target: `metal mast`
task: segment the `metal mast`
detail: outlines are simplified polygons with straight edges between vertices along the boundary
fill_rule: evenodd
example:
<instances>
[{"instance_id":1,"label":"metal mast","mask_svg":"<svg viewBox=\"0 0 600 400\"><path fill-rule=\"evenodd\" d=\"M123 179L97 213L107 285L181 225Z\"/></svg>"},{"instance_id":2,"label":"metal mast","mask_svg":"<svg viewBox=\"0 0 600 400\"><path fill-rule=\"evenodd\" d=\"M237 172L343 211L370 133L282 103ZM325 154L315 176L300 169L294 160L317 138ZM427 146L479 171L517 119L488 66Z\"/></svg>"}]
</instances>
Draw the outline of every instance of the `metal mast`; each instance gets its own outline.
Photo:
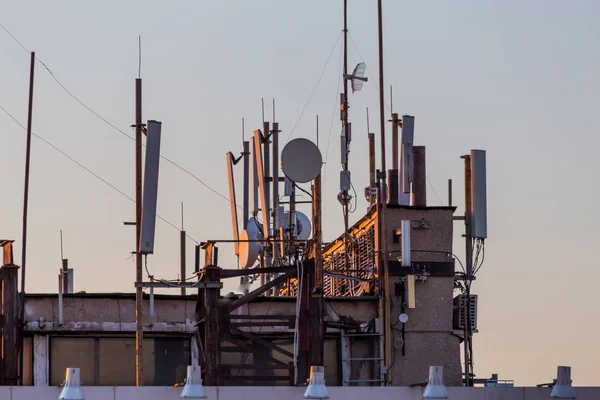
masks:
<instances>
[{"instance_id":1,"label":"metal mast","mask_svg":"<svg viewBox=\"0 0 600 400\"><path fill-rule=\"evenodd\" d=\"M385 140L384 80L383 63L383 40L382 17L382 0L378 0L378 39L379 61L379 98L381 149L381 165L379 194L377 214L379 229L379 257L380 293L381 293L380 310L383 308L383 315L379 316L383 318L385 344L384 353L384 363L388 370L386 382L390 384L390 377L389 368L391 364L390 339L391 332L390 319L389 286L387 242L386 244L387 231L385 222L386 200L386 163Z\"/></svg>"},{"instance_id":2,"label":"metal mast","mask_svg":"<svg viewBox=\"0 0 600 400\"><path fill-rule=\"evenodd\" d=\"M344 89L341 107L342 111L343 136L342 141L345 142L341 145L343 173L347 176L348 174L348 157L350 141L349 131L348 114L348 66L347 37L348 33L347 24L347 0L344 0L344 53L343 76ZM350 201L348 197L348 190L343 187L340 200L343 206L344 226L344 244L345 268L349 270L349 258L347 245L348 241L347 239L349 224L349 215L348 208Z\"/></svg>"},{"instance_id":3,"label":"metal mast","mask_svg":"<svg viewBox=\"0 0 600 400\"><path fill-rule=\"evenodd\" d=\"M138 77L135 81L135 114L136 162L135 166L136 174L136 268L136 283L141 283L143 280L142 255L140 251L141 224L142 212L142 79ZM143 294L141 286L136 285L136 386L143 386L143 377L142 349L143 345L143 327L142 306Z\"/></svg>"}]
</instances>

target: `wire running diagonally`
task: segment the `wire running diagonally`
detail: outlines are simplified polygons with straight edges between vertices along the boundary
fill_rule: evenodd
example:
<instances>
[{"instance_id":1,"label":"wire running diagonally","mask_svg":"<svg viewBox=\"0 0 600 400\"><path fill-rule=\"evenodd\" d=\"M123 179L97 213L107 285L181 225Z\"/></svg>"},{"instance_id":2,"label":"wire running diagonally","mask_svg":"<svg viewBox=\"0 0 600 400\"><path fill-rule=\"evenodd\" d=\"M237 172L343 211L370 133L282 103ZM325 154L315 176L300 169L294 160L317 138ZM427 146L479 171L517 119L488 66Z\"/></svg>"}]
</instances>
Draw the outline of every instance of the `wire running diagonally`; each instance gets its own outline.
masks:
<instances>
[{"instance_id":1,"label":"wire running diagonally","mask_svg":"<svg viewBox=\"0 0 600 400\"><path fill-rule=\"evenodd\" d=\"M332 55L339 41L342 36L343 30L338 36L328 56L324 66L319 77L310 94L302 109L298 118L286 140L288 141L292 138L295 131L310 101L323 77L328 65Z\"/></svg>"},{"instance_id":2,"label":"wire running diagonally","mask_svg":"<svg viewBox=\"0 0 600 400\"><path fill-rule=\"evenodd\" d=\"M32 131L32 135L43 142L87 172L126 198L135 203L135 200L117 187L78 161L58 147L46 139ZM24 130L27 128L20 122L4 107L0 104L0 109L19 126ZM164 222L179 231L180 230L177 226L158 214L156 216ZM199 242L192 237L186 234L187 238L197 243Z\"/></svg>"},{"instance_id":3,"label":"wire running diagonally","mask_svg":"<svg viewBox=\"0 0 600 400\"><path fill-rule=\"evenodd\" d=\"M87 110L103 122L131 140L135 141L135 137L127 133L112 123L88 106L74 94L61 82L44 62L40 58L36 56L36 60L40 63L58 85L71 97ZM214 189L193 173L172 160L161 154L160 157L180 170L193 178L205 187L228 202L232 201L226 196ZM29 49L22 44L12 33L1 24L0 27L21 47L27 52L31 53ZM240 205L236 204L237 208L242 208Z\"/></svg>"},{"instance_id":4,"label":"wire running diagonally","mask_svg":"<svg viewBox=\"0 0 600 400\"><path fill-rule=\"evenodd\" d=\"M338 80L336 86L336 91L332 110L329 129L327 143L324 156L324 162L325 166L324 171L324 184L328 183L327 182L328 160L328 153L331 140L331 136L333 127L335 111L338 107L339 97L339 93L341 78L343 49L340 45L340 49L338 65ZM340 128L343 133L343 126Z\"/></svg>"},{"instance_id":5,"label":"wire running diagonally","mask_svg":"<svg viewBox=\"0 0 600 400\"><path fill-rule=\"evenodd\" d=\"M379 91L379 87L376 82L377 82L370 70L369 71L368 65L365 60L361 53L350 32L348 32L348 35L355 49L363 62L365 62L366 70L368 74L371 79L372 84L376 87L377 91L378 93ZM388 110L391 111L391 107L390 106L384 98L384 103Z\"/></svg>"}]
</instances>

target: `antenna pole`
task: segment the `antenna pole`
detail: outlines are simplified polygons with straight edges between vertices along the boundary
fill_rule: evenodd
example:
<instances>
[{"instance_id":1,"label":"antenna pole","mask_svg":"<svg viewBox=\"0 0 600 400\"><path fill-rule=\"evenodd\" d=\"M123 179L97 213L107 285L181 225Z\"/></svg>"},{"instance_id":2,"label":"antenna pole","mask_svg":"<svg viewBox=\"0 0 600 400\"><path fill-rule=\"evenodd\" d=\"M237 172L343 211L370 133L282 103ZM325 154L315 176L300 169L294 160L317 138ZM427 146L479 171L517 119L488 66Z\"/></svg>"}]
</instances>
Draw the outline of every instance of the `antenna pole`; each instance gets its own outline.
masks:
<instances>
[{"instance_id":1,"label":"antenna pole","mask_svg":"<svg viewBox=\"0 0 600 400\"><path fill-rule=\"evenodd\" d=\"M466 287L465 300L463 305L464 319L464 342L465 382L465 386L469 387L473 385L472 378L471 335L470 318L469 319L470 307L470 288L473 277L473 241L471 231L471 222L472 208L471 193L472 189L471 184L471 159L470 155L464 156L465 198L465 246L466 270L465 289Z\"/></svg>"},{"instance_id":2,"label":"antenna pole","mask_svg":"<svg viewBox=\"0 0 600 400\"><path fill-rule=\"evenodd\" d=\"M30 162L31 150L32 122L34 83L35 52L31 52L30 67L30 74L29 97L28 108L27 131L26 150L25 175L23 205L22 240L21 280L21 288L19 314L20 321L24 320L25 287L26 277L26 260L27 238L28 205L29 189ZM19 345L20 349L19 368L18 375L23 377L23 356L24 352L23 339L23 329L19 328ZM14 371L16 376L18 371ZM21 377L21 383L23 382Z\"/></svg>"},{"instance_id":3,"label":"antenna pole","mask_svg":"<svg viewBox=\"0 0 600 400\"><path fill-rule=\"evenodd\" d=\"M382 295L383 303L382 305L384 321L383 322L385 343L384 350L384 363L388 370L386 378L386 382L389 386L391 374L389 370L391 354L390 349L391 349L390 336L391 334L389 292L388 260L386 235L385 218L386 207L385 202L386 196L386 160L385 141L384 88L383 53L382 1L378 0L378 30L379 64L379 95L381 150L381 178L378 211L377 216L380 228L379 242L380 257L379 274L384 282L380 282L380 291Z\"/></svg>"},{"instance_id":4,"label":"antenna pole","mask_svg":"<svg viewBox=\"0 0 600 400\"><path fill-rule=\"evenodd\" d=\"M342 109L343 127L345 145L342 145L342 160L343 170L346 175L349 175L348 170L348 159L350 140L349 134L348 111L349 106L348 99L348 79L346 79L348 72L348 62L347 39L348 30L347 27L347 0L344 0L344 56L343 75L344 89ZM349 221L348 208L350 200L348 198L348 191L344 188L342 191L342 198L344 222L344 246L345 268L349 270L349 258L347 240Z\"/></svg>"},{"instance_id":5,"label":"antenna pole","mask_svg":"<svg viewBox=\"0 0 600 400\"><path fill-rule=\"evenodd\" d=\"M22 232L22 250L21 273L21 293L24 301L25 285L27 235L28 206L29 186L30 165L32 126L32 121L34 82L35 52L31 52L30 75L29 97L28 110L27 130L26 151L25 176L24 191L23 219Z\"/></svg>"},{"instance_id":6,"label":"antenna pole","mask_svg":"<svg viewBox=\"0 0 600 400\"><path fill-rule=\"evenodd\" d=\"M142 273L142 255L140 251L141 224L142 210L142 78L137 78L135 82L135 94L136 106L135 115L136 147L136 231L136 283L142 282L143 278ZM143 371L143 351L142 353L143 343L142 306L143 295L141 286L136 286L136 386L143 386L143 381L142 377Z\"/></svg>"},{"instance_id":7,"label":"antenna pole","mask_svg":"<svg viewBox=\"0 0 600 400\"><path fill-rule=\"evenodd\" d=\"M272 136L272 207L273 223L272 234L273 238L277 238L279 230L279 150L279 128L277 122L273 122L271 134ZM273 241L273 266L279 266L279 258L284 255L279 254L279 246ZM278 293L278 286L273 291L274 295Z\"/></svg>"},{"instance_id":8,"label":"antenna pole","mask_svg":"<svg viewBox=\"0 0 600 400\"><path fill-rule=\"evenodd\" d=\"M181 220L180 243L180 278L181 282L184 282L186 278L186 233L184 229L184 223L183 225L184 217L183 202L181 202ZM186 294L186 290L184 286L180 289L180 293L182 296Z\"/></svg>"}]
</instances>

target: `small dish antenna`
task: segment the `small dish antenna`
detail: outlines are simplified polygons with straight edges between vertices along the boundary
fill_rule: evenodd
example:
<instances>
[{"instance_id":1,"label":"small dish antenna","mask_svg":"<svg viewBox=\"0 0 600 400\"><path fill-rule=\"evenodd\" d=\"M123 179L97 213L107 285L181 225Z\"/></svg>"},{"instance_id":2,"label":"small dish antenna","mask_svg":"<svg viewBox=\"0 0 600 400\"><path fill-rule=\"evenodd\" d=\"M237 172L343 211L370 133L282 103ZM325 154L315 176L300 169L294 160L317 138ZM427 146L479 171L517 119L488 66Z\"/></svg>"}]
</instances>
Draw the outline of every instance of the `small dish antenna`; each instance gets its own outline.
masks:
<instances>
[{"instance_id":1,"label":"small dish antenna","mask_svg":"<svg viewBox=\"0 0 600 400\"><path fill-rule=\"evenodd\" d=\"M307 183L315 179L319 174L323 163L321 154L317 146L310 140L303 138L297 138L286 144L281 154L281 166L284 173L291 181L298 183Z\"/></svg>"},{"instance_id":2,"label":"small dish antenna","mask_svg":"<svg viewBox=\"0 0 600 400\"><path fill-rule=\"evenodd\" d=\"M297 227L297 240L309 240L311 235L311 224L310 220L306 215L301 212L296 211Z\"/></svg>"},{"instance_id":3,"label":"small dish antenna","mask_svg":"<svg viewBox=\"0 0 600 400\"><path fill-rule=\"evenodd\" d=\"M399 321L404 324L405 323L409 320L407 319L409 319L407 314L403 313L399 315Z\"/></svg>"},{"instance_id":4,"label":"small dish antenna","mask_svg":"<svg viewBox=\"0 0 600 400\"><path fill-rule=\"evenodd\" d=\"M353 74L348 75L344 75L344 79L351 80L351 85L353 93L361 90L363 86L363 83L368 81L368 78L364 77L364 73L366 69L366 63L362 62L357 64L355 68L352 73Z\"/></svg>"},{"instance_id":5,"label":"small dish antenna","mask_svg":"<svg viewBox=\"0 0 600 400\"><path fill-rule=\"evenodd\" d=\"M244 268L249 268L253 266L257 259L263 247L262 243L248 241L251 240L257 240L262 239L258 227L258 221L254 218L250 218L247 225L247 229L245 229L241 232L240 237L239 249L240 265Z\"/></svg>"},{"instance_id":6,"label":"small dish antenna","mask_svg":"<svg viewBox=\"0 0 600 400\"><path fill-rule=\"evenodd\" d=\"M295 235L297 240L304 241L309 240L311 236L312 228L310 219L302 212L296 211L296 221L295 226L296 230ZM289 229L289 212L285 211L284 215L285 222L284 229Z\"/></svg>"}]
</instances>

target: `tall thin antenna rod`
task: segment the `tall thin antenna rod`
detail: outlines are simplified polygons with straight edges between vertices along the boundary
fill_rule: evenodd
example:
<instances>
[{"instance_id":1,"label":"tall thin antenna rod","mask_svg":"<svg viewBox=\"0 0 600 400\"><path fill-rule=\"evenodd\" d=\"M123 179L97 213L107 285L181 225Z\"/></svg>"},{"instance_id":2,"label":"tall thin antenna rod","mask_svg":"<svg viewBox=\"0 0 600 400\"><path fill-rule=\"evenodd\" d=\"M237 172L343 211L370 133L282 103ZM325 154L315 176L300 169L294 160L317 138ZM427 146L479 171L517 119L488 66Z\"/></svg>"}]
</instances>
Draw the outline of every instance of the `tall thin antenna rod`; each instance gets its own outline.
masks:
<instances>
[{"instance_id":1,"label":"tall thin antenna rod","mask_svg":"<svg viewBox=\"0 0 600 400\"><path fill-rule=\"evenodd\" d=\"M180 279L183 283L186 278L186 233L184 229L184 211L183 202L181 202L181 221L180 244ZM182 296L186 294L186 290L184 286L180 289L180 293Z\"/></svg>"},{"instance_id":2,"label":"tall thin antenna rod","mask_svg":"<svg viewBox=\"0 0 600 400\"><path fill-rule=\"evenodd\" d=\"M386 180L386 160L385 141L384 90L383 45L382 8L382 0L378 0L378 18L379 86L380 130L381 140L381 174L380 195L378 201L378 211L377 215L379 224L380 233L379 237L380 265L379 274L383 277L383 281L380 286L380 291L382 292L384 321L383 326L385 327L384 338L384 362L389 371L391 352L391 344L390 340L391 332L391 327L389 293L388 254L387 254L386 225L385 213L386 209L385 202L387 189ZM390 384L391 373L388 372L385 383Z\"/></svg>"},{"instance_id":3,"label":"tall thin antenna rod","mask_svg":"<svg viewBox=\"0 0 600 400\"><path fill-rule=\"evenodd\" d=\"M344 136L343 140L345 141L342 146L342 158L343 170L347 177L348 175L348 152L350 141L350 137L348 118L348 79L346 79L348 72L348 64L347 37L348 33L347 24L347 0L344 0L344 53L343 76L344 88L343 101L342 105L343 109L342 118ZM349 223L349 209L348 190L342 190L342 198L344 222L344 244L345 268L349 270L349 258L347 242L347 235Z\"/></svg>"},{"instance_id":4,"label":"tall thin antenna rod","mask_svg":"<svg viewBox=\"0 0 600 400\"><path fill-rule=\"evenodd\" d=\"M143 281L142 255L140 251L141 226L142 210L142 79L138 78L135 82L135 99L136 103L135 110L136 152L135 162L136 182L136 283ZM136 287L136 386L143 386L143 331L143 312L142 305L143 297L142 286Z\"/></svg>"},{"instance_id":5,"label":"tall thin antenna rod","mask_svg":"<svg viewBox=\"0 0 600 400\"><path fill-rule=\"evenodd\" d=\"M61 229L60 231L60 242L61 256L61 260L64 259L63 250L63 234Z\"/></svg>"},{"instance_id":6,"label":"tall thin antenna rod","mask_svg":"<svg viewBox=\"0 0 600 400\"><path fill-rule=\"evenodd\" d=\"M273 97L272 102L272 111L273 119L274 123L276 121L275 114L275 100Z\"/></svg>"},{"instance_id":7,"label":"tall thin antenna rod","mask_svg":"<svg viewBox=\"0 0 600 400\"><path fill-rule=\"evenodd\" d=\"M25 286L26 268L27 229L28 211L29 182L31 147L32 125L33 98L34 88L34 78L35 56L35 52L31 52L30 69L29 101L28 106L27 132L26 149L25 175L24 192L23 218L22 233L22 250L21 273L21 291L22 301L24 301Z\"/></svg>"},{"instance_id":8,"label":"tall thin antenna rod","mask_svg":"<svg viewBox=\"0 0 600 400\"><path fill-rule=\"evenodd\" d=\"M380 119L381 163L382 181L385 186L386 161L385 142L385 138L384 93L384 82L383 59L383 42L382 19L382 0L378 0L378 22L379 54L379 97Z\"/></svg>"},{"instance_id":9,"label":"tall thin antenna rod","mask_svg":"<svg viewBox=\"0 0 600 400\"><path fill-rule=\"evenodd\" d=\"M138 60L138 79L141 79L141 63L142 57L141 52L142 54L141 41L141 35L138 36L139 41L138 46L138 55L139 53Z\"/></svg>"}]
</instances>

